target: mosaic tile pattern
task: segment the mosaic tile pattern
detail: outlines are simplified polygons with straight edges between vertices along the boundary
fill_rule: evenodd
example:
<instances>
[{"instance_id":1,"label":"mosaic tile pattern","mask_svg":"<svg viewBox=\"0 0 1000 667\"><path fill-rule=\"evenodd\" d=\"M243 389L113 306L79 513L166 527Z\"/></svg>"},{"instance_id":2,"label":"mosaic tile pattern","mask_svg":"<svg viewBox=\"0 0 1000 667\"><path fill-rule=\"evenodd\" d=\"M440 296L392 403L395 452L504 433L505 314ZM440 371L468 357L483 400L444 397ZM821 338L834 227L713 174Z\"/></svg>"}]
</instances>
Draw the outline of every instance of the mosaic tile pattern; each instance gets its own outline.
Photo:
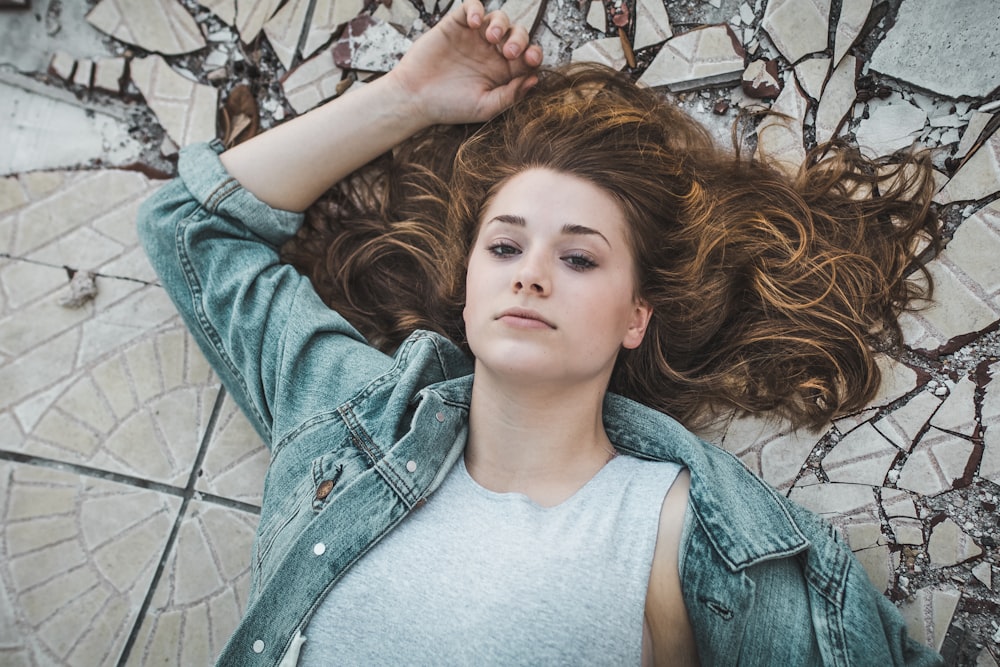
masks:
<instances>
[{"instance_id":1,"label":"mosaic tile pattern","mask_svg":"<svg viewBox=\"0 0 1000 667\"><path fill-rule=\"evenodd\" d=\"M223 390L162 292L136 243L133 221L138 203L160 183L142 174L170 171L178 146L216 136L218 107L234 80L254 72L262 128L344 93L388 66L450 3L424 0L366 4L358 0L204 0L198 9L185 0L97 0L87 11L70 6L37 19L14 7L0 15L18 26L39 23L49 38L0 43L0 81L0 138L11 150L0 151L0 598L0 665L210 664L240 617L247 595L250 549L269 456L259 437ZM767 154L791 166L816 142L839 136L883 157L911 145L937 147L938 202L947 216L946 248L927 264L936 286L934 304L903 317L904 361L881 360L884 383L869 406L813 431L792 429L776 418L726 416L704 434L786 495L828 518L854 551L874 584L900 606L912 635L943 652L949 665L998 665L1000 636L988 610L1000 607L996 511L1000 502L1000 257L1000 91L993 80L1000 12L991 0L894 2L806 0L628 0L624 28L606 20L620 5L512 1L506 6L534 24L549 63L568 58L603 61L659 88L725 141L736 112L757 105L788 114L750 128ZM749 63L776 63L781 94L752 98L739 85ZM379 27L333 54L347 23ZM96 294L70 292L92 273ZM632 37L633 69L619 34ZM144 127L138 109L166 131ZM145 171L114 169L136 163Z\"/></svg>"}]
</instances>

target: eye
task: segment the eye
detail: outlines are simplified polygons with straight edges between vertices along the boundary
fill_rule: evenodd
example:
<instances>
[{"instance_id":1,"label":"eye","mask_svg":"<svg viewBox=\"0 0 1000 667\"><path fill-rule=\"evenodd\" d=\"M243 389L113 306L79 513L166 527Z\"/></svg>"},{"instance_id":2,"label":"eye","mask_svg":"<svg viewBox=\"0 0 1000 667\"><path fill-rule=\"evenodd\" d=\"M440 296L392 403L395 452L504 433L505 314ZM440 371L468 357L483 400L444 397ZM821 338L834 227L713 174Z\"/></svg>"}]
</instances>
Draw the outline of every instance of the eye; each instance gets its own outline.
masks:
<instances>
[{"instance_id":1,"label":"eye","mask_svg":"<svg viewBox=\"0 0 1000 667\"><path fill-rule=\"evenodd\" d=\"M598 265L595 261L585 254L577 253L565 256L561 259L571 268L578 271L586 271L597 267Z\"/></svg>"},{"instance_id":2,"label":"eye","mask_svg":"<svg viewBox=\"0 0 1000 667\"><path fill-rule=\"evenodd\" d=\"M492 256L501 258L519 254L521 250L508 240L498 240L489 244L487 250Z\"/></svg>"}]
</instances>

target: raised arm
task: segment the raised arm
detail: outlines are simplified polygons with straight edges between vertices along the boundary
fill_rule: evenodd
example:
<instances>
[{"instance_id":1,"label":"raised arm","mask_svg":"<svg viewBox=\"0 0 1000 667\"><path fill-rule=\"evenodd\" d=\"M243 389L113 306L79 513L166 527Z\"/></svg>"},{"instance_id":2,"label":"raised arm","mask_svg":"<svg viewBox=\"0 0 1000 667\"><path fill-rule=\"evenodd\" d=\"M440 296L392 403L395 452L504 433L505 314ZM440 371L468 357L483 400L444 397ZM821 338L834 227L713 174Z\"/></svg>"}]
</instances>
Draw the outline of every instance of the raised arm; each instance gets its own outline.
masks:
<instances>
[{"instance_id":1,"label":"raised arm","mask_svg":"<svg viewBox=\"0 0 1000 667\"><path fill-rule=\"evenodd\" d=\"M222 155L222 162L231 175L259 199L275 208L301 212L337 181L413 134L433 124L485 121L514 102L535 82L532 72L541 64L542 53L538 46L528 46L528 34L522 26L512 26L503 12L485 14L480 0L468 0L452 9L434 28L417 40L393 71L360 88L230 150Z\"/></svg>"}]
</instances>

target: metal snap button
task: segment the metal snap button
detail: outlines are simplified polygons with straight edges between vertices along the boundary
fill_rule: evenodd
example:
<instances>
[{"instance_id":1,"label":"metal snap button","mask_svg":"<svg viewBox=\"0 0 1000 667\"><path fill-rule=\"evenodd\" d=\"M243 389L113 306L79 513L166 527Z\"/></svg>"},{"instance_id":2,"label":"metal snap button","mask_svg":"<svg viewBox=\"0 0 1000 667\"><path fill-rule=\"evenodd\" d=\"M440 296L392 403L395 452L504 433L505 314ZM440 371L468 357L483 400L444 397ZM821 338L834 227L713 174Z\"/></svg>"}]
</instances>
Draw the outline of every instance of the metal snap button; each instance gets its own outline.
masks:
<instances>
[{"instance_id":1,"label":"metal snap button","mask_svg":"<svg viewBox=\"0 0 1000 667\"><path fill-rule=\"evenodd\" d=\"M438 422L443 422L445 418L445 417L444 413L440 411L436 413L435 418L436 418Z\"/></svg>"},{"instance_id":2,"label":"metal snap button","mask_svg":"<svg viewBox=\"0 0 1000 667\"><path fill-rule=\"evenodd\" d=\"M406 469L411 473L415 472L417 468L417 463L413 460L411 460L406 463Z\"/></svg>"},{"instance_id":3,"label":"metal snap button","mask_svg":"<svg viewBox=\"0 0 1000 667\"><path fill-rule=\"evenodd\" d=\"M259 654L263 652L265 645L262 640L259 639L253 642L252 649L254 652Z\"/></svg>"},{"instance_id":4,"label":"metal snap button","mask_svg":"<svg viewBox=\"0 0 1000 667\"><path fill-rule=\"evenodd\" d=\"M313 546L313 551L316 556L320 556L324 554L326 549L325 544L321 542L318 543Z\"/></svg>"}]
</instances>

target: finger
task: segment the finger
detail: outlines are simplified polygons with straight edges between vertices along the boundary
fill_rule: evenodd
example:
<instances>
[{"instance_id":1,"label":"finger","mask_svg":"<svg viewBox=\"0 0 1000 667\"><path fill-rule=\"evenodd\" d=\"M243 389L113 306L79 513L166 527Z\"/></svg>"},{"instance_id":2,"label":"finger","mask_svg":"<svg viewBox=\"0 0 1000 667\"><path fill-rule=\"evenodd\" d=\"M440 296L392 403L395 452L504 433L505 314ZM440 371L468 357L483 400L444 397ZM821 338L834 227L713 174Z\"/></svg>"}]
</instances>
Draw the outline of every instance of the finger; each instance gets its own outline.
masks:
<instances>
[{"instance_id":1,"label":"finger","mask_svg":"<svg viewBox=\"0 0 1000 667\"><path fill-rule=\"evenodd\" d=\"M482 24L485 12L482 3L478 0L465 0L461 5L458 11L464 18L464 24L473 29L479 28Z\"/></svg>"},{"instance_id":2,"label":"finger","mask_svg":"<svg viewBox=\"0 0 1000 667\"><path fill-rule=\"evenodd\" d=\"M487 15L484 20L485 29L484 32L486 40L490 43L496 45L501 44L504 38L510 30L510 23L506 14L501 11L494 11Z\"/></svg>"},{"instance_id":3,"label":"finger","mask_svg":"<svg viewBox=\"0 0 1000 667\"><path fill-rule=\"evenodd\" d=\"M505 57L512 60L521 55L525 50L528 45L529 37L527 30L522 26L518 25L514 25L510 30L503 45L502 50Z\"/></svg>"},{"instance_id":4,"label":"finger","mask_svg":"<svg viewBox=\"0 0 1000 667\"><path fill-rule=\"evenodd\" d=\"M541 66L544 56L542 48L537 45L531 45L526 50L524 54L524 61L529 67L534 68Z\"/></svg>"}]
</instances>

